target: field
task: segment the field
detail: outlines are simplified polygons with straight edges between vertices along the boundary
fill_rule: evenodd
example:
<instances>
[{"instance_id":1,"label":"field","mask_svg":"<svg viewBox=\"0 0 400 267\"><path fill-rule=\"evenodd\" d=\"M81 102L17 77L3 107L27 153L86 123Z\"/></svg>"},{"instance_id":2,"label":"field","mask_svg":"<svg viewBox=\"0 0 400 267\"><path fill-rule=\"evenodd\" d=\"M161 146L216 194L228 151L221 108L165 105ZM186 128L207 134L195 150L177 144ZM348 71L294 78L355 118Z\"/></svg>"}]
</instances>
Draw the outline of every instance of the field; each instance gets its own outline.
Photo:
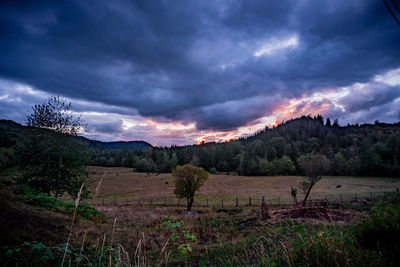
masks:
<instances>
[{"instance_id":1,"label":"field","mask_svg":"<svg viewBox=\"0 0 400 267\"><path fill-rule=\"evenodd\" d=\"M284 204L288 204L292 203L290 195L291 186L298 188L298 195L301 200L303 193L298 184L306 178L299 176L258 176L250 177L221 174L211 174L209 178L199 192L195 204L201 205L205 205L207 197L210 205L219 205L223 196L226 205L235 204L236 198L243 204L248 203L248 198L252 197L252 203L258 203L263 195L275 205L279 199L279 203ZM173 193L174 187L174 182L172 174L134 173L131 168L124 168L90 167L93 179L92 187L95 188L98 182L104 174L104 177L99 194L99 198L123 200L127 198L132 201L142 198L149 200L151 198L161 203L166 197L169 204L177 203ZM400 179L396 178L368 177L328 177L323 178L314 188L311 195L311 199L326 199L340 201L340 197L344 200L352 199L357 195L358 198L368 198L383 194L385 192L394 192L396 188L400 188Z\"/></svg>"},{"instance_id":2,"label":"field","mask_svg":"<svg viewBox=\"0 0 400 267\"><path fill-rule=\"evenodd\" d=\"M199 215L181 215L185 208L183 200L177 205L178 201L173 194L174 182L171 174L134 173L131 168L90 167L92 193L104 175L97 198L84 201L97 209L81 204L73 225L68 258L72 262L71 266L117 266L123 263L128 266L234 266L363 266L367 263L372 266L395 266L399 253L398 242L400 211L397 207L400 202L399 194L395 193L400 184L400 180L395 178L351 177L324 177L316 186L311 196L313 200L328 198L330 206L309 206L302 208L291 205L290 186L298 186L306 178L297 176L245 177L222 174L213 174L200 190L193 206ZM12 194L13 184L2 188L2 225L8 245L3 261L18 263L20 267L29 262L39 260L40 266L59 266L71 223L73 204L46 196L34 196L29 192L24 195ZM260 196L266 196L269 210L269 218L261 219ZM9 179L16 170L0 174L2 180ZM343 205L333 206L338 196L343 196ZM352 201L356 195L365 202ZM191 251L183 249L188 244ZM299 200L303 196L299 188ZM248 197L253 199L249 206Z\"/></svg>"}]
</instances>

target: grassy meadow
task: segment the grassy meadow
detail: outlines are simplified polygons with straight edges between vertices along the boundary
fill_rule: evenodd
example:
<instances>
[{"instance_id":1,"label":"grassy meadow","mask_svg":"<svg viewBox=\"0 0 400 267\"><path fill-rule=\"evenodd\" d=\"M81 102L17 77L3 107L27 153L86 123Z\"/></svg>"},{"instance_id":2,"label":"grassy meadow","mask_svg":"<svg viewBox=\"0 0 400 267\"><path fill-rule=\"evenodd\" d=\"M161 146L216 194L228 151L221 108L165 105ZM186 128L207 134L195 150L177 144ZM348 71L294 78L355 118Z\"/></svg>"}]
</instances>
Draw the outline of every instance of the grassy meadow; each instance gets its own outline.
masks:
<instances>
[{"instance_id":1,"label":"grassy meadow","mask_svg":"<svg viewBox=\"0 0 400 267\"><path fill-rule=\"evenodd\" d=\"M248 197L252 197L256 204L263 195L266 199L273 200L276 205L278 196L281 204L290 204L293 202L290 195L291 186L298 188L298 198L301 200L304 194L299 185L306 178L302 176L239 176L223 174L210 174L209 178L205 184L201 187L197 194L197 202L204 205L207 197L210 205L219 205L223 195L227 205L236 204L233 202L237 196L242 204L248 203ZM170 173L134 173L131 168L113 167L91 167L90 171L93 179L92 190L94 190L102 176L105 174L98 197L101 198L122 200L128 198L134 200L141 198L155 198L162 202L162 198L166 197L170 203L176 202L174 194L174 179ZM340 200L340 194L343 200L348 200L355 197L356 193L358 197L370 198L372 192L372 197L388 192L392 192L399 188L400 190L400 179L396 178L324 176L322 180L315 186L311 194L311 199L323 199L327 197L331 200Z\"/></svg>"},{"instance_id":2,"label":"grassy meadow","mask_svg":"<svg viewBox=\"0 0 400 267\"><path fill-rule=\"evenodd\" d=\"M260 219L260 206L257 199L264 195L269 199L280 197L281 204L291 204L290 186L297 186L305 178L299 176L245 177L222 174L212 174L199 192L194 207L198 215L183 215L184 201L179 205L139 205L138 199L175 199L173 192L174 184L172 174L136 173L130 168L89 167L92 179L92 193L96 190L99 181L104 174L97 196L97 201L87 200L77 207L75 220L71 223L74 212L74 202L67 199L62 200L36 193L29 189L3 183L1 188L3 213L1 225L8 245L1 247L1 261L7 266L60 266L70 229L72 229L64 266L337 266L395 266L399 254L398 241L400 213L400 196L393 191L400 186L400 180L392 178L354 177L324 177L316 186L312 193L312 200L332 195L352 196L356 194L368 197L372 191L374 197L365 203L351 202L335 207L321 207L269 206L270 219ZM8 181L17 173L15 169L1 173L1 181ZM249 195L253 197L252 207L245 204ZM221 207L220 198L225 195L225 206ZM235 207L233 200L237 196L241 202ZM298 199L303 199L300 188ZM203 205L206 198L210 206ZM107 203L101 204L104 197ZM115 199L118 205L112 205Z\"/></svg>"}]
</instances>

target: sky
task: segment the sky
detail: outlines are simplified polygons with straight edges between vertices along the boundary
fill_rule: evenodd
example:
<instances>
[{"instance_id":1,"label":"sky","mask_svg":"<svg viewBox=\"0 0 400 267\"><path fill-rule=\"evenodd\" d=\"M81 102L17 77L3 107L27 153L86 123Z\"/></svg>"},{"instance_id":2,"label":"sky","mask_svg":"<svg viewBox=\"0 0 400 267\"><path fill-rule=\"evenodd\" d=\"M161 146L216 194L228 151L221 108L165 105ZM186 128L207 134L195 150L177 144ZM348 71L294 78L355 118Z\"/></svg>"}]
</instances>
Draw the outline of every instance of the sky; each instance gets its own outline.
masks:
<instances>
[{"instance_id":1,"label":"sky","mask_svg":"<svg viewBox=\"0 0 400 267\"><path fill-rule=\"evenodd\" d=\"M222 0L198 1L180 0L128 1L122 0L52 1L13 1L1 0L0 5L0 119L9 119L23 124L31 106L42 103L49 96L61 96L72 103L74 113L87 122L86 137L103 141L132 140L143 140L158 146L182 145L216 141L221 142L248 135L289 119L305 115L320 115L338 120L341 125L379 121L384 122L400 122L400 29L382 2L377 0L307 0L253 1Z\"/></svg>"}]
</instances>

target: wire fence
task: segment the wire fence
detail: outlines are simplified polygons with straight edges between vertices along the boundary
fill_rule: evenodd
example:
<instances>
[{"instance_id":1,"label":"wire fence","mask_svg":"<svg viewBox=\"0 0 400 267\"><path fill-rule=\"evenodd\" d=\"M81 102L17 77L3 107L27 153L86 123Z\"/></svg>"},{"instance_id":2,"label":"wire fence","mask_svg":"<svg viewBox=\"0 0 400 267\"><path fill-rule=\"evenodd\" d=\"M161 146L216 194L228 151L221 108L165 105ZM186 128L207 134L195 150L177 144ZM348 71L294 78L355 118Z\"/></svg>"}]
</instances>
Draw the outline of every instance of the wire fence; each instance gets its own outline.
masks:
<instances>
[{"instance_id":1,"label":"wire fence","mask_svg":"<svg viewBox=\"0 0 400 267\"><path fill-rule=\"evenodd\" d=\"M143 197L136 196L129 192L123 194L103 196L96 199L85 200L85 203L107 206L129 206L152 207L186 207L186 199L180 199L173 196ZM248 196L216 195L210 196L199 195L201 196L196 196L192 207L195 208L208 208L207 207L216 209L260 206L262 202L262 196ZM334 194L322 196L310 196L307 201L307 205L315 205L327 203L331 205L337 204L340 205L354 203L364 204L366 205L383 196L386 194L393 193L393 191L383 191L379 192L366 192L350 194ZM288 206L294 204L294 200L289 197L285 197L275 196L277 197L265 198L267 205L273 207ZM397 188L394 192L398 193ZM297 200L301 202L302 198Z\"/></svg>"}]
</instances>

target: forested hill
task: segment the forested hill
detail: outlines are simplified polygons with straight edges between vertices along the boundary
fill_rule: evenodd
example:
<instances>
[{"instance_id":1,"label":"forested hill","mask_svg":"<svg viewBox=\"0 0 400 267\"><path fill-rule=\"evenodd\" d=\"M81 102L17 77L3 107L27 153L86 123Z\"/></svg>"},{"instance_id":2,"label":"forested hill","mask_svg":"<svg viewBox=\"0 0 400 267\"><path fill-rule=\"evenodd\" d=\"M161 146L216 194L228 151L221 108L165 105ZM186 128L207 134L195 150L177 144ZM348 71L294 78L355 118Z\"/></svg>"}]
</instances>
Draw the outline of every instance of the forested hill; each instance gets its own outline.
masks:
<instances>
[{"instance_id":1,"label":"forested hill","mask_svg":"<svg viewBox=\"0 0 400 267\"><path fill-rule=\"evenodd\" d=\"M15 149L17 144L23 142L24 138L24 130L29 132L30 128L10 120L0 120L0 169L6 168L16 164L17 159L15 153ZM87 145L89 151L89 155L106 154L106 152L102 152L103 150L110 151L112 155L116 153L112 150L122 150L127 151L139 149L145 149L152 148L152 145L146 142L142 141L130 141L126 142L122 141L112 142L105 142L94 140L89 139L84 137L76 137L83 141L83 143Z\"/></svg>"},{"instance_id":2,"label":"forested hill","mask_svg":"<svg viewBox=\"0 0 400 267\"><path fill-rule=\"evenodd\" d=\"M266 129L251 136L223 143L209 143L179 147L173 146L168 148L157 147L153 148L150 144L141 141L125 142L102 142L85 139L89 142L89 165L133 167L136 171L149 172L169 172L178 165L189 163L202 167L211 172L234 172L240 175L278 175L303 174L298 163L300 159L316 157L322 157L324 161L329 163L330 169L324 174L335 175L392 176L400 176L400 123L389 124L376 122L371 124L340 126L337 121L331 123L328 118L325 123L321 116L314 117L305 116L290 120L275 127ZM11 121L0 120L0 169L14 163L8 159L14 158L13 149L15 143L21 136L23 126Z\"/></svg>"},{"instance_id":3,"label":"forested hill","mask_svg":"<svg viewBox=\"0 0 400 267\"><path fill-rule=\"evenodd\" d=\"M396 176L400 176L399 160L400 156L400 123L390 124L376 122L375 124L351 125L340 127L337 121L331 123L329 119L324 123L323 117L304 116L299 118L290 120L275 127L266 129L249 137L223 143L210 143L182 147L160 148L144 151L136 151L133 157L134 167L137 171L170 171L174 166L189 163L202 167L211 172L235 172L241 175L272 175L303 174L298 165L299 158L313 156L323 157L329 162L330 168L325 174L336 175Z\"/></svg>"}]
</instances>

